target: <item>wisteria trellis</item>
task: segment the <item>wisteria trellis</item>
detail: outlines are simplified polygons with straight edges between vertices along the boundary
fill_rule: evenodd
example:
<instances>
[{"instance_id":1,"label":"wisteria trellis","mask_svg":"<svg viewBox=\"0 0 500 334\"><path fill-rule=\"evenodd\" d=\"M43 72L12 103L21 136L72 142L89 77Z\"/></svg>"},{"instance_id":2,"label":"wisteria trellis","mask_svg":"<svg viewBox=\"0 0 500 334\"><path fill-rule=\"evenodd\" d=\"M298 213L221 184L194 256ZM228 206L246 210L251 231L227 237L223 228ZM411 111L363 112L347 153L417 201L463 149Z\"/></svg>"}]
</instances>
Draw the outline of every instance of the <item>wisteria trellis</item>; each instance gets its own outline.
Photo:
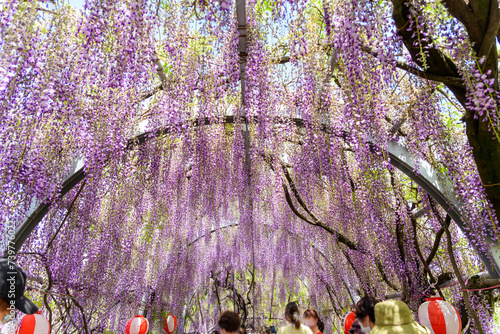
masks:
<instances>
[{"instance_id":1,"label":"wisteria trellis","mask_svg":"<svg viewBox=\"0 0 500 334\"><path fill-rule=\"evenodd\" d=\"M496 50L489 26L498 21L498 3L492 0L485 30L470 28L471 17L482 13L475 1L391 1L247 1L244 105L240 102L240 37L243 26L238 27L234 1L88 1L80 12L61 2L4 1L1 5L1 118L2 224L23 222L32 197L54 199L76 156L84 159L86 179L61 199L53 201L50 211L19 253L19 260L30 274L42 276L46 293L39 303L60 331L120 331L136 310L144 291L151 295L147 305L153 321L164 310L185 315L185 329L208 330L222 302L242 310L249 319L261 313L278 316L282 313L271 302L284 302L305 283L310 295L300 297L302 303L338 313L351 302L352 292L381 296L398 291L414 308L431 289L429 282L451 271L465 276L484 270L472 247L487 250L486 234L497 240L498 188L498 130ZM428 161L452 182L463 206L472 237L467 241L426 193L389 165L383 149L392 141L400 139L413 155ZM461 285L440 292L474 322L472 331L487 332L494 326L486 293L468 294ZM127 140L145 126L147 130L171 129L129 150ZM302 118L305 127L275 119ZM211 120L209 126L191 126L199 118ZM456 8L465 4L472 14L457 14ZM233 298L216 302L225 288ZM450 261L448 245L454 242L455 261ZM337 135L320 131L326 123ZM235 117L231 125L220 120L227 116ZM238 289L248 290L243 302ZM484 121L474 128L474 116ZM193 306L193 286L199 303ZM382 148L374 152L368 142ZM472 44L481 36L482 45ZM459 121L464 112L465 128ZM402 126L393 128L396 119Z\"/></svg>"}]
</instances>

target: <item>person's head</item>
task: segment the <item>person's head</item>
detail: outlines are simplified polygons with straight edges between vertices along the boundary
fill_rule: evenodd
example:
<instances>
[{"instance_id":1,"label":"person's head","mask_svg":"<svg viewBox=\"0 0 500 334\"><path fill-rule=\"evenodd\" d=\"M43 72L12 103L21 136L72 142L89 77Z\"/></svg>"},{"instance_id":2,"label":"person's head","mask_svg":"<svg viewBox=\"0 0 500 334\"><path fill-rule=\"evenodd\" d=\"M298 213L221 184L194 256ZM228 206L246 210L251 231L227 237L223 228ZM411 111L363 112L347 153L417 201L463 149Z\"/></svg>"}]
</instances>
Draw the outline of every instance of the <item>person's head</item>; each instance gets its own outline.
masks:
<instances>
[{"instance_id":1,"label":"person's head","mask_svg":"<svg viewBox=\"0 0 500 334\"><path fill-rule=\"evenodd\" d=\"M304 316L305 322L304 320L305 325L311 328L312 329L316 327L317 326L319 331L323 332L324 328L324 324L322 320L316 311L312 309L309 309L304 312Z\"/></svg>"},{"instance_id":2,"label":"person's head","mask_svg":"<svg viewBox=\"0 0 500 334\"><path fill-rule=\"evenodd\" d=\"M378 301L374 298L366 296L362 298L356 303L354 311L359 322L361 326L364 331L368 331L368 326L370 330L375 324L375 313L374 308Z\"/></svg>"},{"instance_id":3,"label":"person's head","mask_svg":"<svg viewBox=\"0 0 500 334\"><path fill-rule=\"evenodd\" d=\"M408 305L401 301L397 300L388 300L383 302L377 303L374 309L375 317L375 324L370 333L373 334L401 333L410 334L429 334L431 333L429 329L417 323L413 318L412 313L409 308Z\"/></svg>"},{"instance_id":4,"label":"person's head","mask_svg":"<svg viewBox=\"0 0 500 334\"><path fill-rule=\"evenodd\" d=\"M38 307L32 302L24 296L26 281L26 274L14 263L5 258L0 258L0 322L3 322L8 315L14 316L16 309L26 314L33 314L38 311Z\"/></svg>"},{"instance_id":5,"label":"person's head","mask_svg":"<svg viewBox=\"0 0 500 334\"><path fill-rule=\"evenodd\" d=\"M221 334L237 334L240 328L240 318L238 314L234 312L228 311L223 311L219 317L218 324L221 330Z\"/></svg>"},{"instance_id":6,"label":"person's head","mask_svg":"<svg viewBox=\"0 0 500 334\"><path fill-rule=\"evenodd\" d=\"M294 324L296 329L299 329L301 324L300 321L300 316L298 307L296 303L295 302L291 302L286 305L285 312L285 319L289 322L293 323Z\"/></svg>"},{"instance_id":7,"label":"person's head","mask_svg":"<svg viewBox=\"0 0 500 334\"><path fill-rule=\"evenodd\" d=\"M270 327L266 326L263 326L260 331L261 334L271 334L271 330Z\"/></svg>"}]
</instances>

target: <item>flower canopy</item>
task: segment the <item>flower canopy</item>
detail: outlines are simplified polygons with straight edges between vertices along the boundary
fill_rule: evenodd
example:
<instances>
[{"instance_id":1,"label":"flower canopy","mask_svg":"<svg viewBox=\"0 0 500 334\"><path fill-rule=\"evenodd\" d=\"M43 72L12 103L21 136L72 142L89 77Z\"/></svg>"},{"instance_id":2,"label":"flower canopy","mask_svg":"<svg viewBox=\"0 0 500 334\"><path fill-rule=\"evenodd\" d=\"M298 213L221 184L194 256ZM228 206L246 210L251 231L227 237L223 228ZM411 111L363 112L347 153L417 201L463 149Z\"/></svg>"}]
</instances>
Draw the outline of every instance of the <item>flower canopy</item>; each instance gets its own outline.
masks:
<instances>
[{"instance_id":1,"label":"flower canopy","mask_svg":"<svg viewBox=\"0 0 500 334\"><path fill-rule=\"evenodd\" d=\"M182 332L209 332L222 309L237 309L246 325L255 328L281 320L285 301L297 300L302 307L317 308L326 320L327 331L339 330L338 318L361 296L399 296L415 311L427 295L439 294L459 309L463 322L479 334L495 329L496 292L467 292L475 285L466 277L482 272L500 280L498 245L500 202L500 152L496 34L500 17L497 2L492 0L485 24L480 1L258 0L87 0L79 10L62 1L3 1L0 5L0 160L1 184L0 221L5 232L4 253L8 253L11 229L17 229L17 259L31 278L32 294L57 332L122 332L128 320L142 309L152 329L160 330L167 312L177 315ZM389 147L398 144L417 166L425 166L440 182L430 186L449 197L446 206L428 191L420 170L402 173ZM20 239L23 230L38 213L39 221Z\"/></svg>"}]
</instances>

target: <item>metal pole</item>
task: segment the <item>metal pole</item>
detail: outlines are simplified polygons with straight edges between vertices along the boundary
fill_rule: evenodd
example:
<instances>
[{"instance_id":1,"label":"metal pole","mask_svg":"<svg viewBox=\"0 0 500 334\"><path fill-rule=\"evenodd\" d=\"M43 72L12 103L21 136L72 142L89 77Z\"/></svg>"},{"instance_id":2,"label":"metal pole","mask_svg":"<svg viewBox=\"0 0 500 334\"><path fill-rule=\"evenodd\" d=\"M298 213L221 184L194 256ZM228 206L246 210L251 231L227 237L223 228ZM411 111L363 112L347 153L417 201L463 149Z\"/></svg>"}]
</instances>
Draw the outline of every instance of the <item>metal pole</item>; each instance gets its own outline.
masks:
<instances>
[{"instance_id":1,"label":"metal pole","mask_svg":"<svg viewBox=\"0 0 500 334\"><path fill-rule=\"evenodd\" d=\"M144 316L145 310L146 309L148 293L145 291L143 294L139 308L138 315L140 315Z\"/></svg>"}]
</instances>

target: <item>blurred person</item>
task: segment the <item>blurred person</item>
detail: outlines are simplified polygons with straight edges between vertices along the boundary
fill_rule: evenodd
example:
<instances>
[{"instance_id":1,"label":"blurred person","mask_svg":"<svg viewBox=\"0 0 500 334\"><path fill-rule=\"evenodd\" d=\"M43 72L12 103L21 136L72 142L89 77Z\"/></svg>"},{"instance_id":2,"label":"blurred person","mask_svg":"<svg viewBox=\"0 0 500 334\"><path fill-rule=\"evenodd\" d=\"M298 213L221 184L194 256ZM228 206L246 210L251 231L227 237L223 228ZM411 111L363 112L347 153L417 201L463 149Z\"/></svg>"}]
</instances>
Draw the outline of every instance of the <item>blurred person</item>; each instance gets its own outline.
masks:
<instances>
[{"instance_id":1,"label":"blurred person","mask_svg":"<svg viewBox=\"0 0 500 334\"><path fill-rule=\"evenodd\" d=\"M238 333L241 334L247 334L246 328L244 326L240 326Z\"/></svg>"},{"instance_id":2,"label":"blurred person","mask_svg":"<svg viewBox=\"0 0 500 334\"><path fill-rule=\"evenodd\" d=\"M312 309L309 309L304 312L304 321L305 325L309 327L311 330L313 334L322 334L322 333L324 329L324 324L322 320L316 311Z\"/></svg>"},{"instance_id":3,"label":"blurred person","mask_svg":"<svg viewBox=\"0 0 500 334\"><path fill-rule=\"evenodd\" d=\"M271 330L270 327L266 326L263 326L260 331L260 334L271 334Z\"/></svg>"},{"instance_id":4,"label":"blurred person","mask_svg":"<svg viewBox=\"0 0 500 334\"><path fill-rule=\"evenodd\" d=\"M352 325L349 331L350 334L356 334L369 333L375 325L375 315L374 311L375 305L379 302L374 298L366 296L358 301L354 307L354 311L356 315L356 319Z\"/></svg>"},{"instance_id":5,"label":"blurred person","mask_svg":"<svg viewBox=\"0 0 500 334\"><path fill-rule=\"evenodd\" d=\"M219 334L221 333L217 330L213 330L212 334Z\"/></svg>"},{"instance_id":6,"label":"blurred person","mask_svg":"<svg viewBox=\"0 0 500 334\"><path fill-rule=\"evenodd\" d=\"M375 326L371 329L371 334L390 334L394 333L417 334L429 334L431 333L429 329L419 324L414 320L411 312L407 304L398 300L388 300L376 304L374 309L375 317Z\"/></svg>"},{"instance_id":7,"label":"blurred person","mask_svg":"<svg viewBox=\"0 0 500 334\"><path fill-rule=\"evenodd\" d=\"M23 295L26 287L26 275L22 269L13 262L9 261L5 258L0 258L0 319L1 333L6 334L15 333L17 326L17 322L15 319L15 311L17 310L25 314L33 314L38 311L38 307L26 297Z\"/></svg>"},{"instance_id":8,"label":"blurred person","mask_svg":"<svg viewBox=\"0 0 500 334\"><path fill-rule=\"evenodd\" d=\"M229 311L225 311L220 314L218 322L220 329L221 334L238 334L238 332L240 328L241 323L239 315L237 313Z\"/></svg>"},{"instance_id":9,"label":"blurred person","mask_svg":"<svg viewBox=\"0 0 500 334\"><path fill-rule=\"evenodd\" d=\"M300 315L298 307L295 302L291 302L286 305L285 312L285 319L289 324L280 328L279 329L277 334L313 334L310 328L306 326L301 324L300 319Z\"/></svg>"}]
</instances>

